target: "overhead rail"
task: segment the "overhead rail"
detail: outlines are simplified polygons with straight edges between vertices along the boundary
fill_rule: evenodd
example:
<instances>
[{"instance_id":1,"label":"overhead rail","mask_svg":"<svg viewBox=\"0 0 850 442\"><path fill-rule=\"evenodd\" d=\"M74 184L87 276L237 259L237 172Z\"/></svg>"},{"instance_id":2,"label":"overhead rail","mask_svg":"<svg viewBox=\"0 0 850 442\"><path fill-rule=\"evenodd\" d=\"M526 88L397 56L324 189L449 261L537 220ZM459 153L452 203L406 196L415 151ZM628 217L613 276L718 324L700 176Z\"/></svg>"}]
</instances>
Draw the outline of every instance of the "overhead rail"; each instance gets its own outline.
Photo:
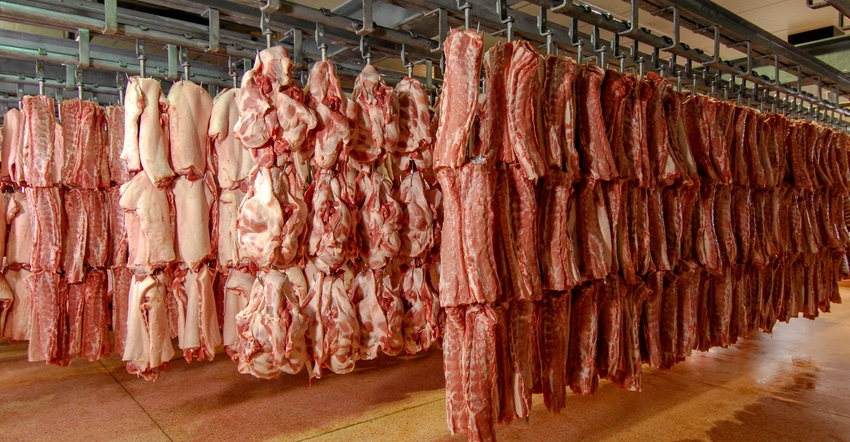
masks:
<instances>
[{"instance_id":1,"label":"overhead rail","mask_svg":"<svg viewBox=\"0 0 850 442\"><path fill-rule=\"evenodd\" d=\"M850 30L850 25L845 25L845 18L850 17L850 1L846 0L824 0L820 1L810 0L806 0L806 5L812 9L818 9L830 6L834 8L838 11L838 27L842 30Z\"/></svg>"},{"instance_id":2,"label":"overhead rail","mask_svg":"<svg viewBox=\"0 0 850 442\"><path fill-rule=\"evenodd\" d=\"M850 95L850 79L837 69L818 59L805 51L795 47L761 28L713 2L700 0L643 0L641 7L649 11L674 5L680 9L680 26L692 30L709 25L717 25L720 29L720 41L728 45L747 40L751 41L753 53L757 56L775 54L779 59L781 69L789 72L795 70L798 63L802 68L802 72L805 77L813 79L820 75L824 83L831 86L836 84L840 89L842 95ZM846 0L840 3L849 4Z\"/></svg>"},{"instance_id":3,"label":"overhead rail","mask_svg":"<svg viewBox=\"0 0 850 442\"><path fill-rule=\"evenodd\" d=\"M610 13L585 5L566 0L526 0L530 4L547 8L552 12L562 14L591 25L621 35L628 33L629 38L656 48L664 50L670 54L673 61L679 56L731 76L733 81L737 78L753 84L812 104L824 112L836 113L850 118L850 111L842 108L835 103L804 93L800 89L781 84L770 78L761 76L752 71L753 58L765 55L776 55L778 59L795 60L793 54L802 52L791 46L790 50L779 43L785 43L750 23L745 23L754 29L751 41L744 39L732 40L725 34L725 42L729 47L747 40L751 52L747 59L747 67L736 66L730 63L720 61L717 55L710 56L670 37L656 35L644 29L638 30L633 29L630 23L613 19ZM674 23L674 36L681 25L692 30L700 30L708 26L718 26L715 42L723 41L728 20L721 20L723 14L719 12L702 16L701 22L694 21L694 8L699 6L706 8L707 2L684 0L653 0L649 1L631 0L633 16L636 16L636 8L643 8L667 17ZM844 77L834 68L805 53L805 57L799 58L799 63L807 75L820 75L820 82L824 84L824 79L830 78L832 84L837 84L841 87L846 84L846 90L850 90L850 79ZM677 70L684 69L672 62L670 68ZM664 14L659 12L669 8L672 14ZM765 49L765 41L776 40ZM740 18L732 14L735 18L731 21L743 22ZM771 48L778 48L778 53L771 52ZM822 114L819 118L824 120L828 118ZM757 54L755 48L762 48ZM674 77L678 72L672 72ZM846 93L843 87L841 92Z\"/></svg>"},{"instance_id":4,"label":"overhead rail","mask_svg":"<svg viewBox=\"0 0 850 442\"><path fill-rule=\"evenodd\" d=\"M511 8L512 2L487 0L382 0L412 12L402 23L390 24L375 21L373 0L351 0L333 11L279 0L146 0L138 6L157 8L145 11L118 7L116 0L106 0L102 3L79 0L50 1L44 0L21 0L13 2L0 1L0 18L64 30L78 35L78 53L17 45L0 48L0 56L136 74L148 72L173 79L210 77L208 83L224 87L234 84L233 59L248 59L268 45L287 43L302 70L312 60L329 59L337 63L343 76L357 71L364 61L404 54L404 70L411 70L412 64L427 61L433 65L438 60L450 26L463 26L529 40L547 53L570 52L581 58L594 56L600 64L617 63L621 69L653 68L676 79L678 86L687 81L691 88L728 92L782 106L800 108L805 101L824 119L827 112L850 116L833 101L801 92L801 85L818 84L820 89L835 90L837 95L850 95L850 80L835 69L713 3L694 0L631 0L630 20L621 20L598 8L565 0L529 0L525 3L537 6L534 15ZM88 43L94 36L136 41L136 62L120 62L98 55L99 48ZM671 37L655 34L640 26L641 9L669 19L673 25ZM714 46L711 55L680 42L679 34L681 28L714 37ZM747 40L748 51L745 67L719 59L719 44L738 45ZM771 62L775 70L799 72L797 83L781 83L775 71L770 77L757 75L752 68ZM145 44L170 47L171 63L159 61L145 53ZM548 21L546 14L561 14L573 19L570 27ZM435 23L429 36L405 30L424 29L420 24L430 19ZM159 7L179 11L178 18L162 17ZM577 32L579 23L589 24L594 31L589 35ZM611 32L615 37L603 42L600 31ZM850 1L833 0L839 6Z\"/></svg>"}]
</instances>

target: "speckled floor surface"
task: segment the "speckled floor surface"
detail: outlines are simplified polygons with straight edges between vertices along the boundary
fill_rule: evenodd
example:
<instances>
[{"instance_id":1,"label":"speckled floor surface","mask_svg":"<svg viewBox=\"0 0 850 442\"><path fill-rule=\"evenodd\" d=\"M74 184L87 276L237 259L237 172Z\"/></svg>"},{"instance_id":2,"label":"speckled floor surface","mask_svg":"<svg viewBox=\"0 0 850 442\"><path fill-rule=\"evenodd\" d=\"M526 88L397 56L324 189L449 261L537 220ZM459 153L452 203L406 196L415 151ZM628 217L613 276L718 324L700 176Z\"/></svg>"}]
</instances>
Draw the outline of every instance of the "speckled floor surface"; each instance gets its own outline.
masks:
<instances>
[{"instance_id":1,"label":"speckled floor surface","mask_svg":"<svg viewBox=\"0 0 850 442\"><path fill-rule=\"evenodd\" d=\"M0 342L0 440L210 441L214 440L409 441L464 441L464 436L449 436L445 426L444 395L441 355L436 351L422 356L360 363L357 372L342 376L329 375L310 386L305 374L268 381L238 374L233 363L222 353L213 361L188 364L181 359L172 361L168 372L153 384L128 376L118 355L96 364L78 360L63 369L26 362L26 346L14 346ZM644 393L626 392L604 382L595 397L569 396L565 412L555 416L546 411L541 398L536 396L531 425L516 423L498 430L499 440L538 441L620 440L625 441L774 441L781 440L850 441L850 287L841 290L847 304L833 306L833 312L812 321L797 319L788 324L778 324L772 336L761 334L734 347L699 354L666 372L645 368Z\"/></svg>"}]
</instances>

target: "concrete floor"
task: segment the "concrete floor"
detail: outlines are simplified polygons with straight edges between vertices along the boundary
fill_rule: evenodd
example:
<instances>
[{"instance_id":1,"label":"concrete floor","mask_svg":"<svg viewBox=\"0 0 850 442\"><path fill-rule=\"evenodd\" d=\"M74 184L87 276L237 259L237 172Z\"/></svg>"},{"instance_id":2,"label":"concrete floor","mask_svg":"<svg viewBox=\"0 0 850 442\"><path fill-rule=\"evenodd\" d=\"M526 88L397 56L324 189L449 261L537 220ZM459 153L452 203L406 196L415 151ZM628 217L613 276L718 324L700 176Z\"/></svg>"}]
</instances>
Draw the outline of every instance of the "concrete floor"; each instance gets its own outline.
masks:
<instances>
[{"instance_id":1,"label":"concrete floor","mask_svg":"<svg viewBox=\"0 0 850 442\"><path fill-rule=\"evenodd\" d=\"M213 361L189 364L181 359L172 362L168 372L153 384L128 376L118 355L96 364L78 360L63 369L26 362L26 347L0 344L0 440L208 441L212 440L413 441L464 441L464 436L449 437L445 424L442 364L438 351L412 358L385 359L361 364L356 372L342 376L329 375L310 386L305 375L287 376L270 382L239 374L223 353ZM632 393L604 383L595 397L569 396L564 414L554 416L546 411L541 398L536 396L531 426L518 422L498 430L500 440L573 441L583 440L662 441L733 441L819 440L850 441L850 305L843 304L814 321L799 319L776 327L773 335L759 335L732 348L701 353L665 372L645 368L644 393ZM850 288L842 288L842 295L850 304Z\"/></svg>"}]
</instances>

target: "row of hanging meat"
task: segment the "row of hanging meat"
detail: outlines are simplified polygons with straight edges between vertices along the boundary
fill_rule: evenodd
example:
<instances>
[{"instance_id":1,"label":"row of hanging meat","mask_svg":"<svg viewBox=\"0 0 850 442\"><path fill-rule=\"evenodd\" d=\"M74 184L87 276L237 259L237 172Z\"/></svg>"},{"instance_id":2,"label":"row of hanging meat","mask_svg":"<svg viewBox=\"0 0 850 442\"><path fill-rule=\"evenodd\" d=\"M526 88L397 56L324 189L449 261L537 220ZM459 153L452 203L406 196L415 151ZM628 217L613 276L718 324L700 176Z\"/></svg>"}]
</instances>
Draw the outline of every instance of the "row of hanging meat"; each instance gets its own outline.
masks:
<instances>
[{"instance_id":1,"label":"row of hanging meat","mask_svg":"<svg viewBox=\"0 0 850 442\"><path fill-rule=\"evenodd\" d=\"M110 353L109 327L110 319L108 286L116 284L116 273L109 268L121 261L121 244L110 238L110 206L118 196L115 180L120 182L127 172L108 147L118 145L121 141L104 130L107 119L121 118L123 111L119 108L102 108L94 103L69 100L56 105L51 97L24 97L21 111L13 109L5 114L0 182L7 192L2 195L3 276L0 283L5 298L0 313L0 335L14 341L29 340L28 356L31 361L46 361L51 364L67 365L74 356L95 360ZM54 117L60 114L64 124L59 125Z\"/></svg>"},{"instance_id":2,"label":"row of hanging meat","mask_svg":"<svg viewBox=\"0 0 850 442\"><path fill-rule=\"evenodd\" d=\"M172 85L166 97L156 79L129 78L124 107L101 108L95 103L71 100L60 103L59 124L51 97L25 97L22 111L10 110L4 123L3 178L9 193L9 233L4 272L12 288L3 291L1 335L14 341L29 340L31 360L65 366L77 354L93 361L110 353L108 330L110 322L115 333L114 351L122 355L129 371L153 381L174 355L173 337L187 360L212 358L221 344L243 372L270 379L282 372L296 373L308 365L310 377L320 377L324 367L338 373L350 372L357 360L416 352L432 347L439 337L439 306L434 288L437 275L433 254L439 196L431 170L431 114L428 95L416 79L404 79L395 89L386 85L372 66L364 67L351 100L343 93L331 62L315 64L306 89L294 83L289 57L281 47L261 52L253 70L246 73L242 88L223 91L213 100L202 87L185 80ZM97 342L97 348L83 353L73 350L77 342Z\"/></svg>"},{"instance_id":3,"label":"row of hanging meat","mask_svg":"<svg viewBox=\"0 0 850 442\"><path fill-rule=\"evenodd\" d=\"M432 130L429 97L418 81L406 77L394 88L387 86L373 67L368 64L357 78L350 98L343 93L331 62L318 62L312 67L306 88L301 88L291 76L292 64L284 48L272 48L260 53L255 67L243 77L238 121L233 130L258 164L251 176L245 198L239 210L238 234L242 248L258 271L247 305L236 317L240 346L229 350L242 372L272 378L281 372L296 373L306 366L311 377L321 377L323 368L339 374L352 371L357 360L386 355L412 354L435 345L439 335L439 304L433 287L437 272L433 252L439 195L434 188L431 168Z\"/></svg>"},{"instance_id":4,"label":"row of hanging meat","mask_svg":"<svg viewBox=\"0 0 850 442\"><path fill-rule=\"evenodd\" d=\"M554 56L541 57L528 42L499 43L484 53L482 36L472 31L454 31L445 43L446 67L434 151L435 172L443 195L439 294L445 313L443 344L447 394L447 423L450 430L478 441L495 439L495 424L529 418L532 393L542 393L547 407L556 413L565 407L566 392L593 394L601 378L632 390L641 390L641 366L669 368L695 351L729 345L757 330L771 331L776 321L802 316L812 319L839 299L836 281L850 274L846 259L850 244L850 179L848 135L816 123L761 112L704 96L675 92L660 75L638 76ZM486 74L482 94L479 89L481 66Z\"/></svg>"}]
</instances>

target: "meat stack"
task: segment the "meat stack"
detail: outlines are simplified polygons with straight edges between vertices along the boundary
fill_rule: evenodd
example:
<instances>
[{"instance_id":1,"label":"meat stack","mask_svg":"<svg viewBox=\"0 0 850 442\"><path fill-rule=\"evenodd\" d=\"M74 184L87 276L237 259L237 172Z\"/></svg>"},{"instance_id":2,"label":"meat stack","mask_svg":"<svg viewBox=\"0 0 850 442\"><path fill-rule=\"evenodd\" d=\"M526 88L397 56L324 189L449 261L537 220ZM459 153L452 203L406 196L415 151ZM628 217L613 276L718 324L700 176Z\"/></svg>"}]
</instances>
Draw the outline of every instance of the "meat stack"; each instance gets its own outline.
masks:
<instances>
[{"instance_id":1,"label":"meat stack","mask_svg":"<svg viewBox=\"0 0 850 442\"><path fill-rule=\"evenodd\" d=\"M346 167L354 165L345 153L358 143L358 120L360 108L343 93L332 62L316 62L311 70L307 90L306 104L316 117L316 125L305 146L312 158L313 180L305 195L309 213L304 247L307 260L305 274L309 289L303 305L308 322L306 333L310 377L321 377L323 367L340 374L352 372L363 348L360 343L370 335L362 334L355 305L347 294L356 270L349 263L358 256L357 244L358 208L355 204L356 196L346 181Z\"/></svg>"},{"instance_id":2,"label":"meat stack","mask_svg":"<svg viewBox=\"0 0 850 442\"><path fill-rule=\"evenodd\" d=\"M22 100L23 135L16 164L21 173L16 183L23 187L30 222L31 252L29 262L30 273L25 280L31 297L30 314L30 333L28 359L32 361L45 361L50 364L67 365L70 361L68 327L68 282L62 275L62 247L63 207L61 195L61 177L63 166L63 155L62 128L55 119L55 105L52 98L44 96L29 96ZM9 264L28 264L21 262L13 262Z\"/></svg>"},{"instance_id":3,"label":"meat stack","mask_svg":"<svg viewBox=\"0 0 850 442\"><path fill-rule=\"evenodd\" d=\"M109 297L112 301L112 323L114 335L114 352L123 355L127 339L128 296L133 275L133 271L128 265L128 242L124 211L120 205L120 187L129 181L135 175L129 172L125 163L119 158L124 144L124 106L108 106L105 111L108 140L107 147L108 169L111 183L107 192L109 229L109 251L107 260L108 268L107 272L109 291Z\"/></svg>"},{"instance_id":4,"label":"meat stack","mask_svg":"<svg viewBox=\"0 0 850 442\"><path fill-rule=\"evenodd\" d=\"M176 175L169 185L167 195L174 228L176 261L167 271L173 279L171 283L172 295L177 304L177 329L178 345L187 361L213 359L216 349L222 342L216 310L214 287L215 270L210 268L209 262L215 255L211 239L211 211L214 205L217 192L213 169L208 170L208 129L213 105L213 101L208 92L200 86L189 81L181 81L172 85L168 95L168 128L170 152L170 164Z\"/></svg>"},{"instance_id":5,"label":"meat stack","mask_svg":"<svg viewBox=\"0 0 850 442\"><path fill-rule=\"evenodd\" d=\"M123 356L129 371L153 381L164 368L174 353L170 338L178 337L178 345L187 361L212 359L216 348L221 342L214 291L214 273L207 262L215 256L210 236L211 212L216 194L214 171L208 168L208 130L213 101L205 89L187 80L172 85L166 100L156 80L133 77L129 80L124 119L124 146L120 156L130 172L139 172L121 188L119 205L124 210L128 244L128 265L135 275L130 285L128 304L127 338Z\"/></svg>"},{"instance_id":6,"label":"meat stack","mask_svg":"<svg viewBox=\"0 0 850 442\"><path fill-rule=\"evenodd\" d=\"M242 79L239 107L240 117L233 130L257 163L250 173L249 188L238 209L237 228L238 240L248 259L259 270L251 288L248 305L236 315L235 322L239 339L237 359L239 372L272 379L283 372L295 374L307 363L307 347L305 336L309 319L302 311L308 288L302 268L297 265L303 256L301 244L307 224L307 206L303 198L309 176L309 161L302 149L307 139L307 131L316 126L316 118L306 106L303 91L291 76L292 64L282 46L261 51L253 68Z\"/></svg>"},{"instance_id":7,"label":"meat stack","mask_svg":"<svg viewBox=\"0 0 850 442\"><path fill-rule=\"evenodd\" d=\"M177 334L169 319L168 303L173 301L168 295L169 282L163 268L175 260L174 228L166 188L175 174L169 163L168 106L157 80L133 77L128 80L125 99L124 130L124 143L120 157L130 173L136 173L131 180L121 186L119 204L123 211L128 243L127 267L134 273L128 294L127 336L123 356L128 371L153 381L165 369L174 352L171 340Z\"/></svg>"},{"instance_id":8,"label":"meat stack","mask_svg":"<svg viewBox=\"0 0 850 442\"><path fill-rule=\"evenodd\" d=\"M32 300L26 282L30 273L29 266L32 249L30 212L23 189L22 167L18 166L23 138L25 121L21 112L13 108L6 113L3 126L2 163L0 169L0 185L11 192L3 194L2 203L4 209L0 216L2 220L4 236L2 246L4 250L5 262L3 273L11 294L0 284L3 294L3 325L0 329L0 335L14 342L29 340L31 332L30 320Z\"/></svg>"},{"instance_id":9,"label":"meat stack","mask_svg":"<svg viewBox=\"0 0 850 442\"><path fill-rule=\"evenodd\" d=\"M110 185L108 138L104 109L96 103L74 99L60 102L60 113L64 143L64 166L61 173L64 190L64 238L60 249L62 268L67 284L68 327L69 355L84 357L91 361L110 354L110 344L108 332L110 316L106 267L109 254L109 209L107 191Z\"/></svg>"},{"instance_id":10,"label":"meat stack","mask_svg":"<svg viewBox=\"0 0 850 442\"><path fill-rule=\"evenodd\" d=\"M392 88L386 85L372 65L367 65L357 77L352 97L359 110L355 120L358 133L347 151L350 174L358 173L356 179L349 178L348 185L359 213L355 226L358 247L354 256L356 277L351 288L351 298L356 306L361 335L359 359L374 360L381 353L392 356L400 354L404 348L403 326L404 310L400 288L401 281L398 265L395 261L401 247L400 227L402 208L393 197L392 153L397 145L399 137L399 104Z\"/></svg>"},{"instance_id":11,"label":"meat stack","mask_svg":"<svg viewBox=\"0 0 850 442\"><path fill-rule=\"evenodd\" d=\"M410 354L430 347L437 338L438 311L429 284L427 258L433 244L435 194L422 177L430 169L431 125L427 94L415 80L405 79L396 90L386 85L373 67L368 64L357 78L351 100L343 92L331 62L318 62L312 68L306 92L291 79L292 64L283 48L272 48L260 53L255 66L242 80L240 118L233 130L258 163L251 174L249 191L239 207L237 225L240 248L259 271L246 307L235 317L239 342L237 356L240 372L268 378L284 373L297 373L306 365L310 377L321 377L324 368L336 373L350 373L358 359L373 359L380 354L397 355L406 349ZM275 335L268 330L278 328L286 331Z\"/></svg>"},{"instance_id":12,"label":"meat stack","mask_svg":"<svg viewBox=\"0 0 850 442\"><path fill-rule=\"evenodd\" d=\"M444 85L434 151L434 164L443 198L443 218L440 257L440 304L445 310L445 325L443 343L447 398L447 422L451 433L467 433L472 437L487 439L493 437L493 418L498 412L496 401L498 397L496 380L499 346L507 344L497 329L500 321L492 306L502 294L496 259L497 224L502 221L495 202L495 185L502 185L504 190L517 183L496 182L495 176L497 169L496 161L509 159L507 153L490 149L488 141L498 139L496 135L484 138L475 147L478 154L471 160L467 160L468 143L478 107L478 80L483 50L483 37L479 34L468 30L463 32L453 31L444 45L447 62ZM497 96L504 88L490 86L495 93L488 98L490 106L505 105ZM487 59L490 69L501 61L500 77L505 74L504 60ZM526 383L521 371L516 383L520 396ZM498 168L503 178L508 179L509 167L500 164ZM521 353L531 348L526 344L517 349ZM501 121L481 129L485 130L500 125ZM504 113L493 117L505 117ZM532 294L527 292L529 302Z\"/></svg>"},{"instance_id":13,"label":"meat stack","mask_svg":"<svg viewBox=\"0 0 850 442\"><path fill-rule=\"evenodd\" d=\"M216 245L217 261L217 271L224 280L224 289L222 335L224 348L230 357L238 361L239 343L239 336L236 325L236 314L247 306L257 269L252 266L249 257L237 238L237 221L238 209L248 189L250 172L255 163L248 149L244 148L233 129L239 117L239 104L241 100L241 89L233 88L221 92L214 98L208 133L211 150L210 161L214 170L219 192L217 200L217 218L213 221L216 225L212 239Z\"/></svg>"},{"instance_id":14,"label":"meat stack","mask_svg":"<svg viewBox=\"0 0 850 442\"><path fill-rule=\"evenodd\" d=\"M435 247L438 226L437 211L441 196L436 188L436 178L433 171L433 122L429 106L429 96L417 79L405 78L394 88L399 104L399 141L392 159L398 170L394 194L402 209L400 224L400 249L396 262L401 266L401 298L404 304L404 315L402 323L405 353L412 354L428 350L435 345L441 335L439 298L433 288L439 285L438 263L439 249Z\"/></svg>"}]
</instances>

